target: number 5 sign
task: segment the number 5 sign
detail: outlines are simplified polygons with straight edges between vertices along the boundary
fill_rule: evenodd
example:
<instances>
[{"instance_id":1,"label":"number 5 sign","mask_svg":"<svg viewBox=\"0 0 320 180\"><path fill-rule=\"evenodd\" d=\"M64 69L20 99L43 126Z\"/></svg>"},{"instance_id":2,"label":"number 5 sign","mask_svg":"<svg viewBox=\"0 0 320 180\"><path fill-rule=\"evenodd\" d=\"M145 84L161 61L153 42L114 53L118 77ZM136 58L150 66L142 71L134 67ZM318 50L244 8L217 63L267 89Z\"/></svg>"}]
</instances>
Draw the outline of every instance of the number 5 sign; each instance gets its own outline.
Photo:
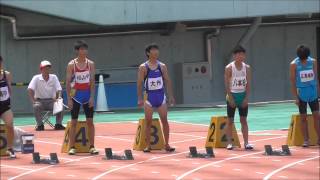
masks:
<instances>
[{"instance_id":1,"label":"number 5 sign","mask_svg":"<svg viewBox=\"0 0 320 180\"><path fill-rule=\"evenodd\" d=\"M164 149L164 140L163 133L162 129L160 125L159 119L153 119L152 122L151 131L150 135L151 135L150 141L151 145L151 149L155 150L159 150ZM147 145L145 141L146 137L145 132L146 122L144 119L140 119L136 133L134 145L132 149L140 151L147 147Z\"/></svg>"}]
</instances>

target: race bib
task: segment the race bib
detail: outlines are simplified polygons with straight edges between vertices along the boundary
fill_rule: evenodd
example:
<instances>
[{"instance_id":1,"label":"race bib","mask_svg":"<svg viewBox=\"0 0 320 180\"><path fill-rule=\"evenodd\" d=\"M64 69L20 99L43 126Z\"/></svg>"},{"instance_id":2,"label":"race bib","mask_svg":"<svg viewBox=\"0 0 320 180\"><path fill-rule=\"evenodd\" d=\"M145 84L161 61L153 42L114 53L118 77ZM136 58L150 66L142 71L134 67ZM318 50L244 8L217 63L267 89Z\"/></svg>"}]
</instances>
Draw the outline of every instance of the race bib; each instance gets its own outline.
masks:
<instances>
[{"instance_id":1,"label":"race bib","mask_svg":"<svg viewBox=\"0 0 320 180\"><path fill-rule=\"evenodd\" d=\"M9 99L9 92L8 87L1 87L0 90L0 101L5 101Z\"/></svg>"},{"instance_id":2,"label":"race bib","mask_svg":"<svg viewBox=\"0 0 320 180\"><path fill-rule=\"evenodd\" d=\"M148 78L148 82L147 80L148 84L147 85L149 90L158 90L163 88L163 81L162 77L157 77L159 78Z\"/></svg>"},{"instance_id":3,"label":"race bib","mask_svg":"<svg viewBox=\"0 0 320 180\"><path fill-rule=\"evenodd\" d=\"M90 81L90 73L89 71L86 71L82 72L77 72L75 73L76 83L82 84L87 83L91 82Z\"/></svg>"},{"instance_id":4,"label":"race bib","mask_svg":"<svg viewBox=\"0 0 320 180\"><path fill-rule=\"evenodd\" d=\"M246 77L244 76L242 77L234 77L232 80L231 88L234 90L245 90L246 88L247 80L246 82Z\"/></svg>"},{"instance_id":5,"label":"race bib","mask_svg":"<svg viewBox=\"0 0 320 180\"><path fill-rule=\"evenodd\" d=\"M313 70L303 70L305 71L300 71L300 76L301 82L306 82L313 81L314 79L314 74Z\"/></svg>"}]
</instances>

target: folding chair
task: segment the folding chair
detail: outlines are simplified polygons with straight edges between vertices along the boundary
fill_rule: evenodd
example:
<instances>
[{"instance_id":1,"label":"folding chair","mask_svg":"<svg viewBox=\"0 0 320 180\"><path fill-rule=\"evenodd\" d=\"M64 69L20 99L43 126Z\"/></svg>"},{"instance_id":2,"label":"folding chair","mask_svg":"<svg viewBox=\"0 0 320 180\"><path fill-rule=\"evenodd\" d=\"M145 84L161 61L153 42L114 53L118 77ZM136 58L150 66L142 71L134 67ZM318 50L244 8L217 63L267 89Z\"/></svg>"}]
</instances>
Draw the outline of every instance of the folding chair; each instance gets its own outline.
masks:
<instances>
[{"instance_id":1,"label":"folding chair","mask_svg":"<svg viewBox=\"0 0 320 180\"><path fill-rule=\"evenodd\" d=\"M45 124L47 124L53 128L56 127L50 122L50 118L52 115L52 111L44 111L40 114L42 115L41 120L45 126ZM34 127L37 128L37 125Z\"/></svg>"}]
</instances>

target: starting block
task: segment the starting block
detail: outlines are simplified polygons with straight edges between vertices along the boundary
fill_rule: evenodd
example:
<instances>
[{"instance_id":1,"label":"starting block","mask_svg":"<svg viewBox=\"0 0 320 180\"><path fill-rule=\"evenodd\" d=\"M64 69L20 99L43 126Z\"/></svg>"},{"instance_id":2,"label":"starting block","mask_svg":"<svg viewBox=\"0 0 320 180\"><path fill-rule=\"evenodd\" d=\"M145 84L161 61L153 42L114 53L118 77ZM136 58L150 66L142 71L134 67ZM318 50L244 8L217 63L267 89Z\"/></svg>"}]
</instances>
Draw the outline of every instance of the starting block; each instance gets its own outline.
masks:
<instances>
[{"instance_id":1,"label":"starting block","mask_svg":"<svg viewBox=\"0 0 320 180\"><path fill-rule=\"evenodd\" d=\"M213 150L213 148L211 147L206 147L206 153L199 153L197 152L197 148L195 146L191 146L190 148L189 146L189 152L190 150L189 156L186 157L193 158L214 158L215 156Z\"/></svg>"},{"instance_id":2,"label":"starting block","mask_svg":"<svg viewBox=\"0 0 320 180\"><path fill-rule=\"evenodd\" d=\"M264 148L265 146L265 151L264 155L271 156L290 156L291 154L290 150L288 146L289 145L282 145L282 151L275 151L273 150L271 145L265 145Z\"/></svg>"},{"instance_id":3,"label":"starting block","mask_svg":"<svg viewBox=\"0 0 320 180\"><path fill-rule=\"evenodd\" d=\"M134 160L132 153L132 151L130 150L126 150L124 151L124 155L119 155L113 154L112 149L113 148L105 148L105 157L102 159L109 160Z\"/></svg>"},{"instance_id":4,"label":"starting block","mask_svg":"<svg viewBox=\"0 0 320 180\"><path fill-rule=\"evenodd\" d=\"M50 165L58 164L59 162L58 157L56 153L50 153L50 159L41 159L40 157L40 153L38 152L33 152L32 157L33 155L33 159L32 163L37 164L52 164Z\"/></svg>"}]
</instances>

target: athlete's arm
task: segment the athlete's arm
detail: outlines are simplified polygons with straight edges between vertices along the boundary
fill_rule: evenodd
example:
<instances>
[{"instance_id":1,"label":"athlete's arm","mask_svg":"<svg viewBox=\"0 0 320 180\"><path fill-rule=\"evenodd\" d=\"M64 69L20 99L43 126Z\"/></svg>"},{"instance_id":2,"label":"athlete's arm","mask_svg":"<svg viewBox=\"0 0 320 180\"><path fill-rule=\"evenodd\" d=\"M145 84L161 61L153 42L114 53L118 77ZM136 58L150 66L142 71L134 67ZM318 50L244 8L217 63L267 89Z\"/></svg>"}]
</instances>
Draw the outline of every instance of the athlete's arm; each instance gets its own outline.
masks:
<instances>
[{"instance_id":1,"label":"athlete's arm","mask_svg":"<svg viewBox=\"0 0 320 180\"><path fill-rule=\"evenodd\" d=\"M296 65L293 61L290 65L290 76L291 88L292 94L295 99L295 100L299 100L298 99L296 84Z\"/></svg>"},{"instance_id":2,"label":"athlete's arm","mask_svg":"<svg viewBox=\"0 0 320 180\"><path fill-rule=\"evenodd\" d=\"M69 63L67 67L66 76L66 89L68 102L72 101L71 100L70 94L71 88L71 83L72 75L73 71L72 73L73 68L73 64L71 63Z\"/></svg>"},{"instance_id":3,"label":"athlete's arm","mask_svg":"<svg viewBox=\"0 0 320 180\"><path fill-rule=\"evenodd\" d=\"M162 64L161 67L162 72L163 76L166 89L169 96L169 101L170 105L176 104L175 103L175 102L173 94L172 83L170 78L169 75L167 68L165 64Z\"/></svg>"},{"instance_id":4,"label":"athlete's arm","mask_svg":"<svg viewBox=\"0 0 320 180\"><path fill-rule=\"evenodd\" d=\"M247 70L246 68L247 74L246 73L247 78L246 76L247 81L246 88L246 96L245 98L248 102L250 92L251 84L251 67L248 65L246 65Z\"/></svg>"},{"instance_id":5,"label":"athlete's arm","mask_svg":"<svg viewBox=\"0 0 320 180\"><path fill-rule=\"evenodd\" d=\"M90 64L90 95L89 106L92 107L94 106L95 89L95 66L94 62L90 61L89 66Z\"/></svg>"},{"instance_id":6,"label":"athlete's arm","mask_svg":"<svg viewBox=\"0 0 320 180\"><path fill-rule=\"evenodd\" d=\"M230 99L231 98L232 98L231 90L230 86L231 74L232 73L231 70L231 66L226 66L224 76L224 80L226 92Z\"/></svg>"},{"instance_id":7,"label":"athlete's arm","mask_svg":"<svg viewBox=\"0 0 320 180\"><path fill-rule=\"evenodd\" d=\"M145 69L144 65L140 65L138 70L137 85L137 90L138 104L140 107L143 103L142 92L142 84L144 80L145 74Z\"/></svg>"},{"instance_id":8,"label":"athlete's arm","mask_svg":"<svg viewBox=\"0 0 320 180\"><path fill-rule=\"evenodd\" d=\"M12 80L12 74L11 73L7 71L8 72L3 72L6 73L7 82L9 91L9 94L12 95L12 84L11 86Z\"/></svg>"},{"instance_id":9,"label":"athlete's arm","mask_svg":"<svg viewBox=\"0 0 320 180\"><path fill-rule=\"evenodd\" d=\"M318 60L314 59L314 67L313 65L314 70L315 78L318 79L318 66L317 61ZM316 81L317 84L318 96L320 95L320 89L319 80Z\"/></svg>"}]
</instances>

